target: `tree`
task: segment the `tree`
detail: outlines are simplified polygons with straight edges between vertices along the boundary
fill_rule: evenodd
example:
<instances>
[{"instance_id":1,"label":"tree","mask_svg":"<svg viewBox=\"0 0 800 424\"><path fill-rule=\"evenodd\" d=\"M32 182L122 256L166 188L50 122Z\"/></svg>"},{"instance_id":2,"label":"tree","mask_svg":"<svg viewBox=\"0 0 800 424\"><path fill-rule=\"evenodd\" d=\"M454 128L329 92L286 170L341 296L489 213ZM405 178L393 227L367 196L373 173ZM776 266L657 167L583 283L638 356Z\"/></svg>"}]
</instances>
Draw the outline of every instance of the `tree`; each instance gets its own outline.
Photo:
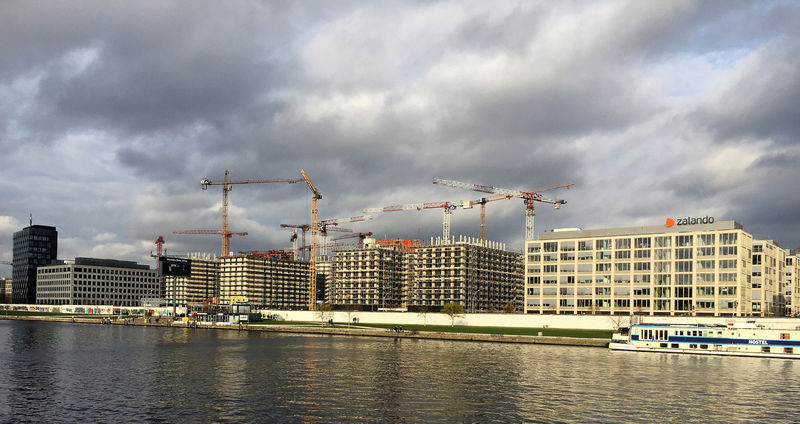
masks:
<instances>
[{"instance_id":1,"label":"tree","mask_svg":"<svg viewBox=\"0 0 800 424\"><path fill-rule=\"evenodd\" d=\"M316 312L317 315L320 319L323 324L328 320L332 319L333 313L333 306L329 303L322 303Z\"/></svg>"},{"instance_id":2,"label":"tree","mask_svg":"<svg viewBox=\"0 0 800 424\"><path fill-rule=\"evenodd\" d=\"M417 314L423 318L424 325L426 328L427 324L427 315L430 309L426 306L419 306L418 312L419 313Z\"/></svg>"},{"instance_id":3,"label":"tree","mask_svg":"<svg viewBox=\"0 0 800 424\"><path fill-rule=\"evenodd\" d=\"M350 326L351 320L352 322L351 317L353 313L360 310L361 309L359 305L349 304L345 306L345 310L347 314L348 327Z\"/></svg>"},{"instance_id":4,"label":"tree","mask_svg":"<svg viewBox=\"0 0 800 424\"><path fill-rule=\"evenodd\" d=\"M454 302L450 302L442 306L441 312L449 316L451 320L451 326L454 326L454 318L463 316L464 312L464 308L461 304Z\"/></svg>"},{"instance_id":5,"label":"tree","mask_svg":"<svg viewBox=\"0 0 800 424\"><path fill-rule=\"evenodd\" d=\"M506 313L515 313L516 311L515 306L513 301L508 301L510 302L506 303L503 309L503 312Z\"/></svg>"}]
</instances>

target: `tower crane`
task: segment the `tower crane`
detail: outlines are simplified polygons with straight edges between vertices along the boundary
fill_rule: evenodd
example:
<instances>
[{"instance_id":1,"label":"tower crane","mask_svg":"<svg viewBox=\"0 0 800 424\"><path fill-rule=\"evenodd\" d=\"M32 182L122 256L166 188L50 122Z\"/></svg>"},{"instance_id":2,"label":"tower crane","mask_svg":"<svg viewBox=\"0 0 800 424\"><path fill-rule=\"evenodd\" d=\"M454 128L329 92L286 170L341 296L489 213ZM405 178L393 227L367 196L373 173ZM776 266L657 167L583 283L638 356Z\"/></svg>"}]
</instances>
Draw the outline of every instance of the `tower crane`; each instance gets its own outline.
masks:
<instances>
[{"instance_id":1,"label":"tower crane","mask_svg":"<svg viewBox=\"0 0 800 424\"><path fill-rule=\"evenodd\" d=\"M308 187L312 191L311 222L310 227L311 245L309 261L309 310L312 311L316 309L316 285L317 281L316 268L316 255L317 243L316 239L317 227L317 216L318 210L317 203L322 197L321 193L319 192L303 169L301 169L301 174Z\"/></svg>"},{"instance_id":2,"label":"tower crane","mask_svg":"<svg viewBox=\"0 0 800 424\"><path fill-rule=\"evenodd\" d=\"M281 224L280 228L293 228L301 230L302 236L302 241L301 245L304 249L306 245L306 233L311 227L307 224L300 225L296 224ZM329 227L326 225L318 224L318 229L322 237L326 239L328 231L339 232L352 232L352 230L338 227ZM294 230L290 235L290 240L293 244L293 250L295 253L295 259L300 258L297 255L297 234ZM303 258L305 260L305 249L302 250ZM327 242L324 239L323 244Z\"/></svg>"},{"instance_id":3,"label":"tower crane","mask_svg":"<svg viewBox=\"0 0 800 424\"><path fill-rule=\"evenodd\" d=\"M364 239L373 235L372 231L367 233L355 233L343 235L332 239L333 242L338 241L346 239L358 237L358 247L359 249L363 248L363 243Z\"/></svg>"},{"instance_id":4,"label":"tower crane","mask_svg":"<svg viewBox=\"0 0 800 424\"><path fill-rule=\"evenodd\" d=\"M566 204L566 200L546 198L540 193L560 188L568 188L574 185L574 183L565 183L543 187L528 191L524 190L513 190L449 180L439 179L434 179L432 184L438 184L461 189L499 195L491 199L500 200L502 195L508 198L519 198L523 199L526 209L526 225L525 240L534 240L534 228L535 202L540 202L553 204L556 209L560 209L561 205ZM482 240L485 240L485 203L482 203L481 220L481 230Z\"/></svg>"},{"instance_id":5,"label":"tower crane","mask_svg":"<svg viewBox=\"0 0 800 424\"><path fill-rule=\"evenodd\" d=\"M160 267L160 259L162 255L163 251L163 246L165 242L163 236L159 236L155 242L157 249L156 259L157 267L157 273L156 275L160 277L161 276Z\"/></svg>"},{"instance_id":6,"label":"tower crane","mask_svg":"<svg viewBox=\"0 0 800 424\"><path fill-rule=\"evenodd\" d=\"M206 191L208 185L221 185L223 198L222 205L222 232L221 257L227 256L229 252L228 219L228 194L231 190L233 184L250 184L273 183L293 183L302 182L303 178L287 179L259 179L249 180L229 181L229 170L226 170L223 182L214 182L207 178L201 179L201 188Z\"/></svg>"},{"instance_id":7,"label":"tower crane","mask_svg":"<svg viewBox=\"0 0 800 424\"><path fill-rule=\"evenodd\" d=\"M226 230L210 230L202 229L200 230L185 230L173 231L173 234L183 234L206 235L222 235L223 240L225 240L225 245L228 246L229 244L229 240L233 235L242 236L246 236L249 234L246 232L230 232Z\"/></svg>"},{"instance_id":8,"label":"tower crane","mask_svg":"<svg viewBox=\"0 0 800 424\"><path fill-rule=\"evenodd\" d=\"M373 219L373 216L369 215L358 216L343 218L335 218L323 220L320 221L319 226L320 234L325 238L327 238L327 232L332 231L339 231L343 230L337 226L344 223L355 223L368 221ZM324 244L321 247L320 257L327 257L327 252L326 245ZM323 243L327 242L326 239Z\"/></svg>"},{"instance_id":9,"label":"tower crane","mask_svg":"<svg viewBox=\"0 0 800 424\"><path fill-rule=\"evenodd\" d=\"M450 236L450 216L453 210L460 206L464 206L464 203L442 202L432 202L430 203L420 203L396 205L389 206L382 208L372 208L364 209L364 213L374 213L398 211L402 211L415 210L420 211L426 209L443 209L442 234L443 239L449 240Z\"/></svg>"}]
</instances>

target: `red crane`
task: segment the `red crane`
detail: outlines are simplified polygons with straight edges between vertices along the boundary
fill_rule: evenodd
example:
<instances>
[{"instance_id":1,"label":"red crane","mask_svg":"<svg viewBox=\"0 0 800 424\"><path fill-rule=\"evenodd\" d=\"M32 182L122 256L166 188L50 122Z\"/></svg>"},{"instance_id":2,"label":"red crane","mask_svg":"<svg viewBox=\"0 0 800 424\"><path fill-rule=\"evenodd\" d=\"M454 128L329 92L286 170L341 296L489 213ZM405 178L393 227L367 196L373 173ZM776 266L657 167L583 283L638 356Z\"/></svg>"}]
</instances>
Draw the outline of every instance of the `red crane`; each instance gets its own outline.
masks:
<instances>
[{"instance_id":1,"label":"red crane","mask_svg":"<svg viewBox=\"0 0 800 424\"><path fill-rule=\"evenodd\" d=\"M568 188L574 185L574 183L564 183L535 189L530 191L522 190L513 190L456 181L439 179L434 178L433 183L461 189L486 193L494 194L508 198L522 198L526 207L526 231L525 240L534 240L534 217L535 213L534 202L540 202L553 204L556 209L560 209L560 206L567 203L566 200L546 198L540 193L560 188ZM483 230L485 226L485 205L482 203L482 240L485 240L485 234ZM504 198L495 196L495 201Z\"/></svg>"},{"instance_id":2,"label":"red crane","mask_svg":"<svg viewBox=\"0 0 800 424\"><path fill-rule=\"evenodd\" d=\"M250 184L273 183L295 183L304 181L304 178L286 179L262 179L248 180L230 181L228 178L230 170L226 170L223 182L213 182L209 179L204 177L201 181L201 189L206 190L208 185L222 185L222 193L223 197L222 206L222 232L221 257L227 256L229 252L228 211L228 194L231 189L231 185L236 184Z\"/></svg>"}]
</instances>

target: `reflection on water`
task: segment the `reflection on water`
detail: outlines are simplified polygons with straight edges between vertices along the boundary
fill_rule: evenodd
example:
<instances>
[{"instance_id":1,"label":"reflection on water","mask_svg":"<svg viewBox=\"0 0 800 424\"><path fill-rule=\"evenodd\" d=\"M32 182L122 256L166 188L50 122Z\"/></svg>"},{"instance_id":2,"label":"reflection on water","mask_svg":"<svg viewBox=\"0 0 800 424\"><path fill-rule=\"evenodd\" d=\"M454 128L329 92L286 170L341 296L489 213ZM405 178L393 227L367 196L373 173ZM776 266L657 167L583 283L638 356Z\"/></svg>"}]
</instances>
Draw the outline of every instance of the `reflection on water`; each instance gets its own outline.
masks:
<instances>
[{"instance_id":1,"label":"reflection on water","mask_svg":"<svg viewBox=\"0 0 800 424\"><path fill-rule=\"evenodd\" d=\"M788 360L610 352L604 349L414 340L287 335L246 332L0 321L0 421L171 422L474 422L635 422L647 421L696 422L720 421L789 422L800 420L793 401L800 390L800 362Z\"/></svg>"}]
</instances>

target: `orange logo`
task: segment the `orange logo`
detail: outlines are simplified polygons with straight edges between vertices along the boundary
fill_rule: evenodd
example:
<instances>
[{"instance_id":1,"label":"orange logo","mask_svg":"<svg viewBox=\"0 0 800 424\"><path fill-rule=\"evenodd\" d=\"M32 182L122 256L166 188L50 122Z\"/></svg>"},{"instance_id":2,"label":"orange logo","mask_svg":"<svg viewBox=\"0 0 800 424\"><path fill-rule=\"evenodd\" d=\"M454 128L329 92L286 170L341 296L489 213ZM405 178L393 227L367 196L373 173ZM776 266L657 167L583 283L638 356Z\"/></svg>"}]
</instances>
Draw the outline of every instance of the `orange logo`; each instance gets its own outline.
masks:
<instances>
[{"instance_id":1,"label":"orange logo","mask_svg":"<svg viewBox=\"0 0 800 424\"><path fill-rule=\"evenodd\" d=\"M675 223L675 221L673 219L669 218L667 218L665 223L666 227L672 227Z\"/></svg>"}]
</instances>

